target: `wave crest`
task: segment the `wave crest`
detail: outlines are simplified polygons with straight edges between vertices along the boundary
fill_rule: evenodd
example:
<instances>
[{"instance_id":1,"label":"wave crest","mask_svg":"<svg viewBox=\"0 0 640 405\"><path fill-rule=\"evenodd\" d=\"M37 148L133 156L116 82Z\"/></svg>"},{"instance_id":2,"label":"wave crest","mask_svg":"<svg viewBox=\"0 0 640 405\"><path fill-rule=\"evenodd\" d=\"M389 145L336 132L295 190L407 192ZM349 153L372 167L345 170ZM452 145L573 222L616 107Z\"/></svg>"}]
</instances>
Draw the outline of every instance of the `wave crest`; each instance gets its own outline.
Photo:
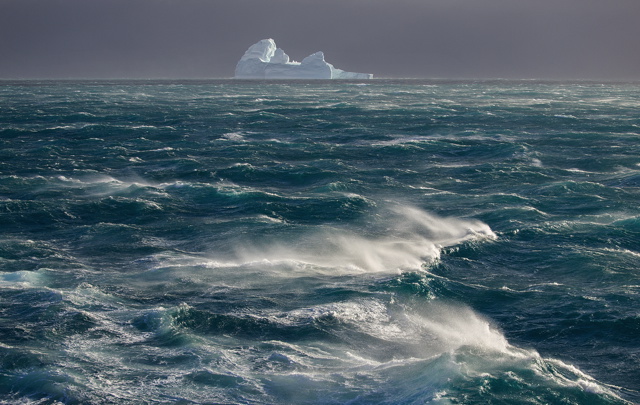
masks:
<instances>
[{"instance_id":1,"label":"wave crest","mask_svg":"<svg viewBox=\"0 0 640 405\"><path fill-rule=\"evenodd\" d=\"M493 240L498 237L487 225L478 220L441 217L410 206L396 205L390 208L382 210L372 217L361 234L335 227L322 227L321 230L298 236L295 240L279 238L275 236L267 241L250 241L236 247L236 256L239 264L254 264L259 262L278 263L295 263L310 265L321 272L354 273L377 273L420 270L425 265L438 259L442 248L459 244L471 240Z\"/></svg>"}]
</instances>

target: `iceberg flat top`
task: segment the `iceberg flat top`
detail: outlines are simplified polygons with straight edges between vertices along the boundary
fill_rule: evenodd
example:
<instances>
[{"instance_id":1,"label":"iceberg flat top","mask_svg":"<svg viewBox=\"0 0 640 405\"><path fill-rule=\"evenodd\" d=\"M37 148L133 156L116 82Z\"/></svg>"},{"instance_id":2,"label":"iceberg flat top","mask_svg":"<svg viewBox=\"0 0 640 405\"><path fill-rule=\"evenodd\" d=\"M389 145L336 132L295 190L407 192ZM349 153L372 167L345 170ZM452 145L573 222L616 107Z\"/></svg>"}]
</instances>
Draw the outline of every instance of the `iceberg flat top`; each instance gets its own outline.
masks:
<instances>
[{"instance_id":1,"label":"iceberg flat top","mask_svg":"<svg viewBox=\"0 0 640 405\"><path fill-rule=\"evenodd\" d=\"M374 75L366 73L349 72L336 68L331 64L325 61L323 52L317 52L306 57L300 62L292 61L282 49L277 47L273 39L264 39L249 47L236 65L235 78L248 79L371 79Z\"/></svg>"}]
</instances>

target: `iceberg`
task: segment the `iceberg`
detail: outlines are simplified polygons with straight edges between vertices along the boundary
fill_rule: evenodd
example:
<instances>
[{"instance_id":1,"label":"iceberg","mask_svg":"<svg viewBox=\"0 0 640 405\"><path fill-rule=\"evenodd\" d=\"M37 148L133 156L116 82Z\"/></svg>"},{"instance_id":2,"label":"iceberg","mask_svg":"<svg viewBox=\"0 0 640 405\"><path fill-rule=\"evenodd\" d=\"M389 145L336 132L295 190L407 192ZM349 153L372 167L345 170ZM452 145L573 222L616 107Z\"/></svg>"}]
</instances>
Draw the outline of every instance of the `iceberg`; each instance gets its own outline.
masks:
<instances>
[{"instance_id":1,"label":"iceberg","mask_svg":"<svg viewBox=\"0 0 640 405\"><path fill-rule=\"evenodd\" d=\"M235 71L235 78L244 79L353 79L357 80L374 78L372 74L364 73L349 72L336 68L331 64L325 61L323 52L317 52L305 58L300 62L292 61L282 49L277 47L273 39L264 39L249 47L237 64Z\"/></svg>"}]
</instances>

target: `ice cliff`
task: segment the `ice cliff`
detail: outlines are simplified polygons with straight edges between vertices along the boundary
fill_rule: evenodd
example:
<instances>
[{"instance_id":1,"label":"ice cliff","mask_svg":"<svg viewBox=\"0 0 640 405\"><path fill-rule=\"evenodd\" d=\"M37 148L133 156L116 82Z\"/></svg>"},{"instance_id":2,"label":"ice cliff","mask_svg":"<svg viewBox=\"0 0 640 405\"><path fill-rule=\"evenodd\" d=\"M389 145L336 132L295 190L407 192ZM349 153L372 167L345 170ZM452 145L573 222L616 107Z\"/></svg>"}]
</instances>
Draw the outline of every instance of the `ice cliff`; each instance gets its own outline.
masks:
<instances>
[{"instance_id":1,"label":"ice cliff","mask_svg":"<svg viewBox=\"0 0 640 405\"><path fill-rule=\"evenodd\" d=\"M349 72L335 68L332 64L325 62L323 52L317 52L305 58L300 62L291 61L288 55L281 49L277 47L273 39L263 39L249 48L237 64L235 71L235 78L248 79L371 79L373 74Z\"/></svg>"}]
</instances>

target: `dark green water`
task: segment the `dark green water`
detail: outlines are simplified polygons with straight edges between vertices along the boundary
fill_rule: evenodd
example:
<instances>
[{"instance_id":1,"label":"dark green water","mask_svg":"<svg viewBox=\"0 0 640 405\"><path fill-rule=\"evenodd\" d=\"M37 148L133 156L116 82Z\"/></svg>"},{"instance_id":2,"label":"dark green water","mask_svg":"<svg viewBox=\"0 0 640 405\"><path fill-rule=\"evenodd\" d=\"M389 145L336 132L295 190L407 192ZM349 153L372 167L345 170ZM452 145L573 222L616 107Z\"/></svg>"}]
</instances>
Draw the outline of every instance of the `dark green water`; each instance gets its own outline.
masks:
<instances>
[{"instance_id":1,"label":"dark green water","mask_svg":"<svg viewBox=\"0 0 640 405\"><path fill-rule=\"evenodd\" d=\"M343 82L0 82L0 403L131 404L344 404L616 404L640 402L640 84L398 81Z\"/></svg>"}]
</instances>

